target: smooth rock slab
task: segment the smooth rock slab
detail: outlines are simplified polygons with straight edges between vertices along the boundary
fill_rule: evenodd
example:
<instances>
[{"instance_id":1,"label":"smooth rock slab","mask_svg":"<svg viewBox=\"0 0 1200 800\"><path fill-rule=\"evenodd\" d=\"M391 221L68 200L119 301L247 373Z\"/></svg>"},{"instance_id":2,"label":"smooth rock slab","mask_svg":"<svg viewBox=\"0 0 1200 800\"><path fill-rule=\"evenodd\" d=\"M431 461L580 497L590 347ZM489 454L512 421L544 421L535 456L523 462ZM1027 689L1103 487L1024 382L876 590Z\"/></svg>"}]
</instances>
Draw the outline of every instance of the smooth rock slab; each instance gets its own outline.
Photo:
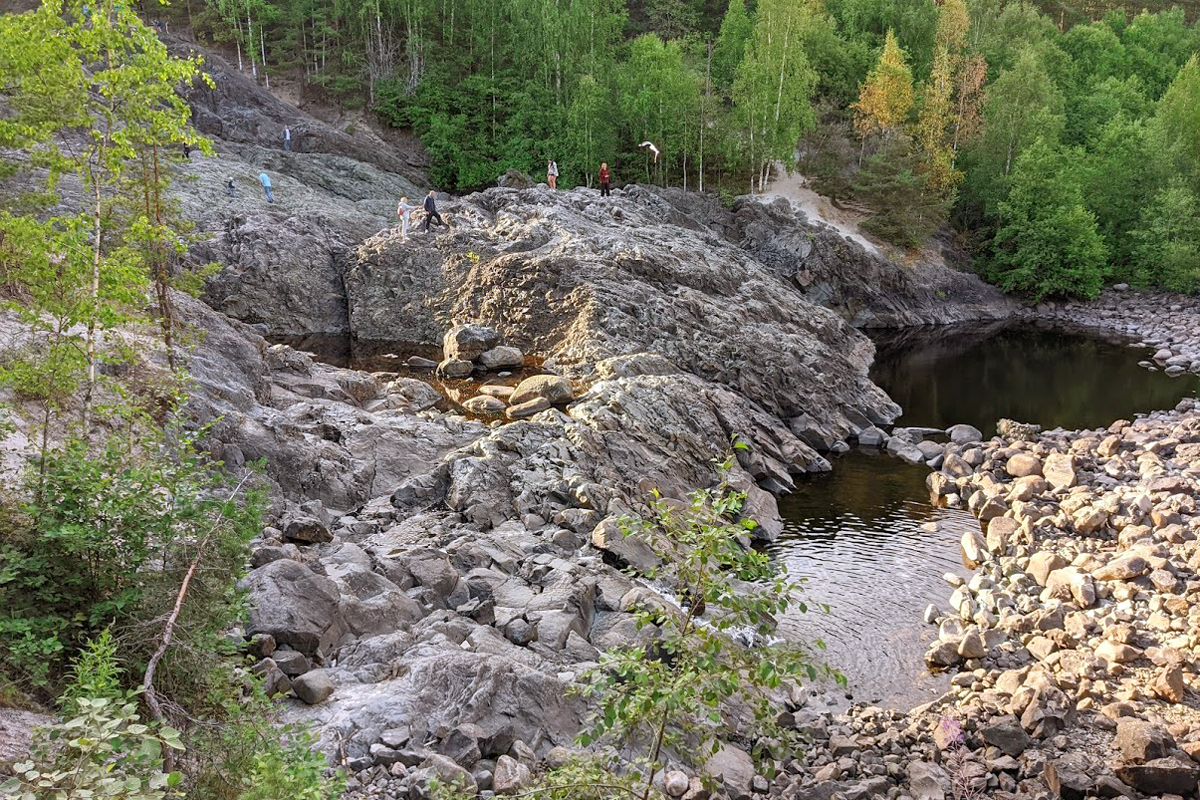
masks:
<instances>
[{"instance_id":1,"label":"smooth rock slab","mask_svg":"<svg viewBox=\"0 0 1200 800\"><path fill-rule=\"evenodd\" d=\"M503 400L496 397L481 394L467 400L462 403L462 407L471 413L485 415L495 415L503 413L507 407Z\"/></svg>"},{"instance_id":2,"label":"smooth rock slab","mask_svg":"<svg viewBox=\"0 0 1200 800\"><path fill-rule=\"evenodd\" d=\"M552 375L536 375L522 381L509 399L514 406L540 397L544 398L551 404L565 404L574 400L574 393L568 380L560 376Z\"/></svg>"},{"instance_id":3,"label":"smooth rock slab","mask_svg":"<svg viewBox=\"0 0 1200 800\"><path fill-rule=\"evenodd\" d=\"M532 397L534 398L521 402L515 402L507 408L506 415L512 419L524 419L551 408L551 403L547 398L541 397Z\"/></svg>"}]
</instances>

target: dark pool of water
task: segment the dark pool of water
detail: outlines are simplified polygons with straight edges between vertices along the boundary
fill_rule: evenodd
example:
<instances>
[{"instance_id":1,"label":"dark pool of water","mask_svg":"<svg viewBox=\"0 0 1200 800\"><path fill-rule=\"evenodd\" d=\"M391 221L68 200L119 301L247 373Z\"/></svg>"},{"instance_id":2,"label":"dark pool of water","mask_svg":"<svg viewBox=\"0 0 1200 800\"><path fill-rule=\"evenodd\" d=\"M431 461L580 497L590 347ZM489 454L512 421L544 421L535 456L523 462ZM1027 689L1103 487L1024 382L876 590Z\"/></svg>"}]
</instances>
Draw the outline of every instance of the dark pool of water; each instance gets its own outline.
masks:
<instances>
[{"instance_id":1,"label":"dark pool of water","mask_svg":"<svg viewBox=\"0 0 1200 800\"><path fill-rule=\"evenodd\" d=\"M802 641L824 640L823 659L846 674L854 700L909 708L934 697L945 688L947 678L927 675L922 656L935 631L921 622L923 610L931 602L944 608L951 589L940 577L947 572L969 575L960 562L958 542L963 531L979 525L969 513L931 506L924 481L929 469L856 450L834 461L833 473L805 477L779 504L787 526L771 552L786 564L794 577L808 578L803 596L810 606L827 603L831 612L792 613L781 622L781 634ZM908 329L879 336L873 378L905 410L898 424L943 427L965 421L992 435L996 419L1005 417L1049 427L1076 428L1106 426L1116 419L1174 406L1182 397L1198 395L1200 380L1190 375L1174 378L1136 366L1150 352L1076 333L1004 324L969 328Z\"/></svg>"},{"instance_id":2,"label":"dark pool of water","mask_svg":"<svg viewBox=\"0 0 1200 800\"><path fill-rule=\"evenodd\" d=\"M1174 406L1183 397L1198 395L1200 378L1189 373L1175 378L1138 366L1137 361L1150 358L1153 351L1079 333L1037 327L1024 323L965 328L913 329L876 336L877 358L870 375L904 410L897 424L945 427L959 423L973 424L990 437L999 418L1069 429L1102 427L1118 419Z\"/></svg>"}]
</instances>

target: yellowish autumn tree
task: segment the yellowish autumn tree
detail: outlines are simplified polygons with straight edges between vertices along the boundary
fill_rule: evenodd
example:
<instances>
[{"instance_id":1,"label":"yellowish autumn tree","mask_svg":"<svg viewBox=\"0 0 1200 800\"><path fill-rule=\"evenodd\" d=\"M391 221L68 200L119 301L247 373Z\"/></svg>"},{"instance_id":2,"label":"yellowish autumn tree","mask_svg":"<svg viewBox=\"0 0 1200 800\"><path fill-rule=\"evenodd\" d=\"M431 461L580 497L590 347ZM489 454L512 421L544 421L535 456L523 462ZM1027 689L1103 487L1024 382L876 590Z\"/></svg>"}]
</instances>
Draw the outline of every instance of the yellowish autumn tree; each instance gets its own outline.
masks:
<instances>
[{"instance_id":1,"label":"yellowish autumn tree","mask_svg":"<svg viewBox=\"0 0 1200 800\"><path fill-rule=\"evenodd\" d=\"M953 92L954 86L951 55L945 47L938 46L935 54L929 82L926 86L914 136L922 149L926 166L926 187L932 191L951 192L962 178L962 173L954 168L955 155L950 135L954 115Z\"/></svg>"},{"instance_id":2,"label":"yellowish autumn tree","mask_svg":"<svg viewBox=\"0 0 1200 800\"><path fill-rule=\"evenodd\" d=\"M964 0L942 0L938 14L938 20L935 35L935 48L945 48L953 60L962 52L966 45L970 21L969 13Z\"/></svg>"},{"instance_id":3,"label":"yellowish autumn tree","mask_svg":"<svg viewBox=\"0 0 1200 800\"><path fill-rule=\"evenodd\" d=\"M878 61L869 73L866 81L861 88L859 100L851 105L856 111L854 124L861 137L865 138L875 133L889 137L902 130L914 105L914 95L912 75L903 50L899 45L892 30L888 29L883 50Z\"/></svg>"}]
</instances>

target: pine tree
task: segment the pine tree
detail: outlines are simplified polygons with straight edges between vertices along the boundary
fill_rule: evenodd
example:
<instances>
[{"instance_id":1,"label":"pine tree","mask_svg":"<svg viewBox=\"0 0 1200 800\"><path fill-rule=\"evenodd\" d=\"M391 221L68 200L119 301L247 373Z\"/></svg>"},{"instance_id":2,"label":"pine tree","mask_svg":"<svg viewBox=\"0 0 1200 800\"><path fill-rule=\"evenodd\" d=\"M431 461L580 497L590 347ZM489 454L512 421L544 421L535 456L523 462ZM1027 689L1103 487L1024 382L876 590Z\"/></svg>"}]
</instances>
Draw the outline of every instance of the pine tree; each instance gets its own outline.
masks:
<instances>
[{"instance_id":1,"label":"pine tree","mask_svg":"<svg viewBox=\"0 0 1200 800\"><path fill-rule=\"evenodd\" d=\"M874 213L861 227L886 241L914 248L946 222L948 206L944 193L928 190L922 163L909 138L901 134L885 140L879 150L868 159L858 174L855 185L856 198L870 206Z\"/></svg>"}]
</instances>

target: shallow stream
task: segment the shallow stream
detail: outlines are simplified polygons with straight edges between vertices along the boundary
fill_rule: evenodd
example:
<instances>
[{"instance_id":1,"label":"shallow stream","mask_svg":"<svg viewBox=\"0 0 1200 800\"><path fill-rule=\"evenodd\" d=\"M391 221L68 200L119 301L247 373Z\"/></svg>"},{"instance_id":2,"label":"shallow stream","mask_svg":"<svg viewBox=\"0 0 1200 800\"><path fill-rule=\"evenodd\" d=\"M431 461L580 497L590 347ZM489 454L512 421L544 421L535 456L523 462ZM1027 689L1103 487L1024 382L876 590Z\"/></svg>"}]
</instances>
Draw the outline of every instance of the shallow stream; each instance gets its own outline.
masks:
<instances>
[{"instance_id":1,"label":"shallow stream","mask_svg":"<svg viewBox=\"0 0 1200 800\"><path fill-rule=\"evenodd\" d=\"M944 608L950 589L940 576L949 571L970 575L961 564L958 541L963 531L978 524L968 512L931 506L924 481L929 469L886 456L853 451L834 461L833 472L804 478L795 492L779 501L787 528L770 552L786 564L793 576L807 579L803 597L811 610L788 615L781 623L781 634L804 642L825 641L825 651L815 650L815 657L843 672L854 701L907 708L935 698L946 687L946 679L927 675L922 657L935 629L922 623L923 609L931 602ZM1137 366L1150 352L1088 335L1031 327L1027 321L980 326L889 331L876 337L877 357L871 376L905 411L898 425L940 427L969 422L991 437L998 417L1066 429L1107 426L1114 420L1173 406L1184 396L1197 396L1200 380L1189 373L1175 379ZM828 603L828 615L811 607Z\"/></svg>"}]
</instances>

